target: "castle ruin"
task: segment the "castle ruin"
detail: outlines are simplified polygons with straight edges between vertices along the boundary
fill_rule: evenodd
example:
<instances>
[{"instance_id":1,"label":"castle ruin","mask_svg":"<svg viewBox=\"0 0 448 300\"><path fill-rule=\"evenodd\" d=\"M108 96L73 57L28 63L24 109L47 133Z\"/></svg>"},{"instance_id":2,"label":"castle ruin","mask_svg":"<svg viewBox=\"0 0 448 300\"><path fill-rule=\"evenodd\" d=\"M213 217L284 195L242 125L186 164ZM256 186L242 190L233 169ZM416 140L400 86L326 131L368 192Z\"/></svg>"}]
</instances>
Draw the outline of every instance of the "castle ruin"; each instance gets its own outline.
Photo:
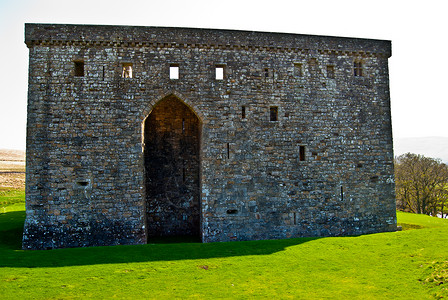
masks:
<instances>
[{"instance_id":1,"label":"castle ruin","mask_svg":"<svg viewBox=\"0 0 448 300\"><path fill-rule=\"evenodd\" d=\"M29 80L27 134L26 217L23 239L23 249L37 249L145 243L156 237L189 235L206 242L289 238L293 237L357 235L396 230L392 136L388 68L391 46L390 41L277 33L179 28L79 25L25 24L25 42L29 50Z\"/></svg>"}]
</instances>

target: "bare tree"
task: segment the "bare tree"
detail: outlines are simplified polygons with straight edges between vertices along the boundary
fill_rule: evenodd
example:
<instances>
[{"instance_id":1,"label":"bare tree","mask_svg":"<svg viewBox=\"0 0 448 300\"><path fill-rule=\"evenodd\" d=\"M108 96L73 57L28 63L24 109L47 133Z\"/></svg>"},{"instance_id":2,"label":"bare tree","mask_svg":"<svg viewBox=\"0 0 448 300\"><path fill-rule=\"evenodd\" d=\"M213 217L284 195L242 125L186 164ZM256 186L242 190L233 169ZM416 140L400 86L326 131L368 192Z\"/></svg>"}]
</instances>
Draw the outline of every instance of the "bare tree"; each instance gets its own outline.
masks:
<instances>
[{"instance_id":1,"label":"bare tree","mask_svg":"<svg viewBox=\"0 0 448 300\"><path fill-rule=\"evenodd\" d=\"M396 185L397 207L400 210L414 212L412 213L424 214L436 216L441 214L442 218L446 213L448 202L448 166L437 159L429 158L424 156L410 153L407 153L395 158L395 175Z\"/></svg>"}]
</instances>

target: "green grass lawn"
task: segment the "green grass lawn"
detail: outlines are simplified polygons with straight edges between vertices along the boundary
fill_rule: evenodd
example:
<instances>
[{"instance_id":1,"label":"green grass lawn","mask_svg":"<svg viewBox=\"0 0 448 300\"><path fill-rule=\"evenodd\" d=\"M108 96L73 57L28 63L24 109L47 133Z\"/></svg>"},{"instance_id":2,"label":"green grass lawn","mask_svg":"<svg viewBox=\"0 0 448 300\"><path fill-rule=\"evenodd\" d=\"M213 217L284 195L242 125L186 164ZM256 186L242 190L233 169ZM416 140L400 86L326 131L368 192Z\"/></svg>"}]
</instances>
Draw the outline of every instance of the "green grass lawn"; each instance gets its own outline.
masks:
<instances>
[{"instance_id":1,"label":"green grass lawn","mask_svg":"<svg viewBox=\"0 0 448 300\"><path fill-rule=\"evenodd\" d=\"M0 196L0 225L0 299L56 299L99 298L140 299L197 298L204 299L227 298L247 299L254 298L345 299L426 299L448 297L448 221L425 216L399 213L399 222L405 230L399 232L374 234L355 237L317 238L302 238L283 240L219 243L202 244L198 243L179 243L67 249L40 251L20 251L21 233L24 217L24 205L13 201L9 202L10 193Z\"/></svg>"},{"instance_id":2,"label":"green grass lawn","mask_svg":"<svg viewBox=\"0 0 448 300\"><path fill-rule=\"evenodd\" d=\"M0 213L4 213L12 211L24 211L24 207L25 191L21 189L12 189L0 187ZM1 227L0 230L2 229Z\"/></svg>"}]
</instances>

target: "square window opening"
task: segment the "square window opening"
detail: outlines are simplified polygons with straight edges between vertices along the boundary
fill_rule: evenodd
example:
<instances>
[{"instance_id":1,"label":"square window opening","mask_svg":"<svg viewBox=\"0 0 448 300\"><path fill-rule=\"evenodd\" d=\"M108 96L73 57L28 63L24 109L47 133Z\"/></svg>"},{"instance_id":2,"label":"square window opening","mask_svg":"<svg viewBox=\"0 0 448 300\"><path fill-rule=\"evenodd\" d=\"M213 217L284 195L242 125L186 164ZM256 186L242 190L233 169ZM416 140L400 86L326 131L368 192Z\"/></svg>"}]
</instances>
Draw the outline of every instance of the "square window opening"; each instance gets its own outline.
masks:
<instances>
[{"instance_id":1,"label":"square window opening","mask_svg":"<svg viewBox=\"0 0 448 300\"><path fill-rule=\"evenodd\" d=\"M224 78L224 66L216 66L215 71L215 79L218 80L223 80Z\"/></svg>"},{"instance_id":2,"label":"square window opening","mask_svg":"<svg viewBox=\"0 0 448 300\"><path fill-rule=\"evenodd\" d=\"M175 80L179 79L179 65L170 65L169 72L170 79Z\"/></svg>"},{"instance_id":3,"label":"square window opening","mask_svg":"<svg viewBox=\"0 0 448 300\"><path fill-rule=\"evenodd\" d=\"M84 65L84 61L75 61L74 64L74 75L77 77L83 77L84 75L85 70Z\"/></svg>"},{"instance_id":4,"label":"square window opening","mask_svg":"<svg viewBox=\"0 0 448 300\"><path fill-rule=\"evenodd\" d=\"M132 63L123 63L122 68L122 77L125 78L133 78L133 67Z\"/></svg>"}]
</instances>

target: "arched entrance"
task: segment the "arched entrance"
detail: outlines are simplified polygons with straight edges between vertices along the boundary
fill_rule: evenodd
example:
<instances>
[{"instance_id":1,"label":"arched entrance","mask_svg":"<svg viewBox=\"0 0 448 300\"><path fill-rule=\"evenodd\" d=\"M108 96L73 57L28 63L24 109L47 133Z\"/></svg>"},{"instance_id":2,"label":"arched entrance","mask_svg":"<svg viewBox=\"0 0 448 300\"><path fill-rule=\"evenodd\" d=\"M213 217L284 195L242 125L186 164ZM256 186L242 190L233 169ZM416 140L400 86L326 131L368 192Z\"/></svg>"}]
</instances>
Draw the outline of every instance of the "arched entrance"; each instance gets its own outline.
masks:
<instances>
[{"instance_id":1,"label":"arched entrance","mask_svg":"<svg viewBox=\"0 0 448 300\"><path fill-rule=\"evenodd\" d=\"M144 122L144 149L147 221L147 233L148 239L155 237L180 236L189 236L200 237L200 161L200 120L190 108L176 97L172 95L166 97L155 106Z\"/></svg>"}]
</instances>

